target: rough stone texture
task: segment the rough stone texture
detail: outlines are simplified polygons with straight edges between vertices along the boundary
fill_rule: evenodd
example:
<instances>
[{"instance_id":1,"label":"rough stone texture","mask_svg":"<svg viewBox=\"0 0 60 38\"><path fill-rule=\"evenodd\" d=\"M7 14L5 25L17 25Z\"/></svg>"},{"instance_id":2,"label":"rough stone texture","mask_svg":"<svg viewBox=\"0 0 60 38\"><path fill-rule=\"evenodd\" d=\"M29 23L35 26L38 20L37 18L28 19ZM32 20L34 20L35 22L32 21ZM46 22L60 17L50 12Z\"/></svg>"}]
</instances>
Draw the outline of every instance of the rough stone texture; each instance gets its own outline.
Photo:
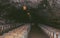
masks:
<instances>
[{"instance_id":1,"label":"rough stone texture","mask_svg":"<svg viewBox=\"0 0 60 38\"><path fill-rule=\"evenodd\" d=\"M48 0L51 8L51 10L55 17L55 19L59 20L60 14L60 0Z\"/></svg>"},{"instance_id":2,"label":"rough stone texture","mask_svg":"<svg viewBox=\"0 0 60 38\"><path fill-rule=\"evenodd\" d=\"M8 4L7 2L9 1L5 0L6 1L2 0L0 2L1 7L0 5L0 12L1 10L0 15L1 13L0 17L1 15L3 17L8 16L8 11L11 15L12 12L10 12L13 8L14 11L15 13L15 11L18 12L15 10L14 9L16 9L17 6L18 8L24 5L29 6L27 7L37 8L39 9L35 9L37 10L33 12L37 14L38 17L39 15L41 19L42 18L44 20L48 21L49 25L50 23L54 24L58 24L59 26L60 22L60 0L47 0L47 1L46 3L46 0L10 0ZM39 5L40 7L41 8L38 7ZM45 4L47 3L47 5ZM42 3L42 1L43 1L43 2ZM10 5L9 6L9 4L10 4ZM4 7L4 8L3 9L3 7ZM11 8L11 9L10 10L10 8ZM37 11L37 12L36 13L36 11ZM16 17L16 16L15 15L15 17Z\"/></svg>"},{"instance_id":3,"label":"rough stone texture","mask_svg":"<svg viewBox=\"0 0 60 38\"><path fill-rule=\"evenodd\" d=\"M37 7L39 3L42 3L40 2L44 0L11 0L11 2L18 3L19 6L26 5L30 7L36 8Z\"/></svg>"}]
</instances>

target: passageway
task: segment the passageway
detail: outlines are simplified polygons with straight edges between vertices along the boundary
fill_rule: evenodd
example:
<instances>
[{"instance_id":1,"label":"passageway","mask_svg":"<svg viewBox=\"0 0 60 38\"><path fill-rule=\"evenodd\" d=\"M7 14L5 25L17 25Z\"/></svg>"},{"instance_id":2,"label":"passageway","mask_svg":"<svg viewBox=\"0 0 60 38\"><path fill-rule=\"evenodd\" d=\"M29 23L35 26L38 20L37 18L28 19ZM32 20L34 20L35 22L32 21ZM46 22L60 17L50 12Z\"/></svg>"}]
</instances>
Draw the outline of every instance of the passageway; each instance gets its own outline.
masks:
<instances>
[{"instance_id":1,"label":"passageway","mask_svg":"<svg viewBox=\"0 0 60 38\"><path fill-rule=\"evenodd\" d=\"M30 29L29 37L27 38L49 38L48 35L45 34L42 29L37 26L38 25L35 25L31 26L31 31Z\"/></svg>"}]
</instances>

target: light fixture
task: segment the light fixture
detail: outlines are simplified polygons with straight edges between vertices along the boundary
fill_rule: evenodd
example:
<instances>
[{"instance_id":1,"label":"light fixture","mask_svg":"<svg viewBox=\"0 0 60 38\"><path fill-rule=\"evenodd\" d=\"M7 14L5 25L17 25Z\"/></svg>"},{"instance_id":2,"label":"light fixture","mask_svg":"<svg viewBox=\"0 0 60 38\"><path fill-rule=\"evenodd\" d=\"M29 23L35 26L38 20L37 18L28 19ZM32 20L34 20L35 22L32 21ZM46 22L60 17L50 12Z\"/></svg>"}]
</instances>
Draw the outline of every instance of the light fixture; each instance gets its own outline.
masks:
<instances>
[{"instance_id":1,"label":"light fixture","mask_svg":"<svg viewBox=\"0 0 60 38\"><path fill-rule=\"evenodd\" d=\"M23 8L23 10L27 10L27 6L24 5Z\"/></svg>"}]
</instances>

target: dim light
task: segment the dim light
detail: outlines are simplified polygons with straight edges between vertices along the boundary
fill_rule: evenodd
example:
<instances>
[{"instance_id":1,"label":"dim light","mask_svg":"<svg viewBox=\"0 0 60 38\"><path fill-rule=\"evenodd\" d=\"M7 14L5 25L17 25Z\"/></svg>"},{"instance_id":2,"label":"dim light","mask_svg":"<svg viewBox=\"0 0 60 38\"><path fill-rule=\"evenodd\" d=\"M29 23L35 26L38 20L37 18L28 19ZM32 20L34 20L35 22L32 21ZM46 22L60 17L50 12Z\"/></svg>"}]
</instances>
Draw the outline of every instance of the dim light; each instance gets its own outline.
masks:
<instances>
[{"instance_id":1,"label":"dim light","mask_svg":"<svg viewBox=\"0 0 60 38\"><path fill-rule=\"evenodd\" d=\"M23 10L27 10L27 7L25 6L23 6Z\"/></svg>"}]
</instances>

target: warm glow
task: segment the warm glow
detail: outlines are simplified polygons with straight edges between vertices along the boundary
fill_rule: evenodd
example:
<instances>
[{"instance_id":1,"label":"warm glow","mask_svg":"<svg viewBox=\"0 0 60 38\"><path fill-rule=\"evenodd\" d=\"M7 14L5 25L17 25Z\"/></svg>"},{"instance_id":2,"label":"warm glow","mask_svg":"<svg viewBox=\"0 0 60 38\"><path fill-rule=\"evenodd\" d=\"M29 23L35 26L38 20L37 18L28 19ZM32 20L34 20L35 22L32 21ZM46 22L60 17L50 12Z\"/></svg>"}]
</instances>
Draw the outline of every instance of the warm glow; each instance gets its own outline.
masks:
<instances>
[{"instance_id":1,"label":"warm glow","mask_svg":"<svg viewBox=\"0 0 60 38\"><path fill-rule=\"evenodd\" d=\"M23 6L23 10L27 10L27 7L25 6Z\"/></svg>"},{"instance_id":2,"label":"warm glow","mask_svg":"<svg viewBox=\"0 0 60 38\"><path fill-rule=\"evenodd\" d=\"M29 15L30 15L30 13L26 13Z\"/></svg>"}]
</instances>

